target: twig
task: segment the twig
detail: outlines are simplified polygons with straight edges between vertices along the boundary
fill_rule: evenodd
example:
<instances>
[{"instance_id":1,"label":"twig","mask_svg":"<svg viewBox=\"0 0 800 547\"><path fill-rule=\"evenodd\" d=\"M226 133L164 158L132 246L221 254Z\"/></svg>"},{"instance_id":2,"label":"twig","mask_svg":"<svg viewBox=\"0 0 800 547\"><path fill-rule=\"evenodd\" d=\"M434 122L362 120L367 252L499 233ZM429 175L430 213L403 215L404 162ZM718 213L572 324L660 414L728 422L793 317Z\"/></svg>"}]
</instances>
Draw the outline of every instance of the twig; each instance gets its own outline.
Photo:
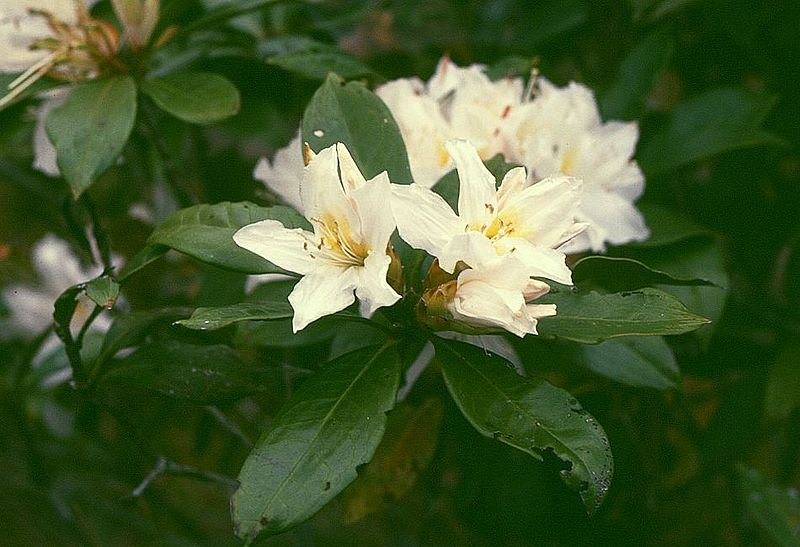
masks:
<instances>
[{"instance_id":1,"label":"twig","mask_svg":"<svg viewBox=\"0 0 800 547\"><path fill-rule=\"evenodd\" d=\"M253 448L254 444L250 438L235 424L218 408L209 404L205 409L210 415L216 419L221 426L236 437L241 440L244 445L249 448Z\"/></svg>"},{"instance_id":2,"label":"twig","mask_svg":"<svg viewBox=\"0 0 800 547\"><path fill-rule=\"evenodd\" d=\"M129 498L136 498L141 497L153 481L162 475L167 474L179 476L186 476L200 480L217 483L233 489L238 486L238 482L226 476L211 472L201 470L191 466L176 463L169 460L163 456L159 456L154 467L136 488L130 494Z\"/></svg>"}]
</instances>

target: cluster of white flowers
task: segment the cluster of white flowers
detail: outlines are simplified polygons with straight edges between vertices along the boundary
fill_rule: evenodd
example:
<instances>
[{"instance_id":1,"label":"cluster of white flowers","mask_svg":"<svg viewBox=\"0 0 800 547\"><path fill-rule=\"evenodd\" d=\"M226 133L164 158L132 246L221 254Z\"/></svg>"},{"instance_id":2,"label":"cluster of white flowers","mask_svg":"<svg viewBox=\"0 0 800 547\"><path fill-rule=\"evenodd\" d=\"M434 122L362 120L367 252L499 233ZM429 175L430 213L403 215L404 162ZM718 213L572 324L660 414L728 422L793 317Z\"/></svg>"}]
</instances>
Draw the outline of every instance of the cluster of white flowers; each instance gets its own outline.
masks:
<instances>
[{"instance_id":1,"label":"cluster of white flowers","mask_svg":"<svg viewBox=\"0 0 800 547\"><path fill-rule=\"evenodd\" d=\"M414 184L391 186L391 205L398 233L410 246L424 250L437 259L435 266L445 277L421 297L427 314L446 317L445 324L502 328L520 336L536 332L537 319L557 313L554 305L531 304L550 289L542 278L571 286L571 273L565 262L566 254L604 250L607 243L617 245L648 238L649 232L633 202L643 193L644 177L633 158L639 130L635 123L602 122L592 91L576 82L560 89L543 78L534 78L527 90L521 78L489 79L482 66L458 67L445 57L428 83L412 77L386 83L375 91L391 111L406 143ZM311 276L310 259L297 264L286 259L302 252L316 260L313 276L315 285L325 260L333 260L340 270L335 301L319 291L311 296L303 279L292 297L296 331L318 317L342 309L354 301L353 292L371 309L394 302L386 285L378 292L376 284L385 283L385 269L367 268L379 254L382 267L389 264L388 237L394 227L383 226L379 242L368 230L380 218L385 221L385 202L360 205L347 193L360 186L345 182L345 178L363 181L343 144L336 151L348 171L314 167L315 159L305 169L299 132L287 146L276 153L273 161L260 160L253 175L287 203L306 215L315 227L315 234L291 232L271 220L244 228L235 239L238 244L291 271ZM332 178L339 181L337 192L352 201L351 213L338 214L334 202L309 201L309 187L323 185ZM458 173L460 189L457 212L430 188L454 167ZM497 189L495 178L482 163L498 154L521 167L510 169ZM348 260L329 258L343 252Z\"/></svg>"}]
</instances>

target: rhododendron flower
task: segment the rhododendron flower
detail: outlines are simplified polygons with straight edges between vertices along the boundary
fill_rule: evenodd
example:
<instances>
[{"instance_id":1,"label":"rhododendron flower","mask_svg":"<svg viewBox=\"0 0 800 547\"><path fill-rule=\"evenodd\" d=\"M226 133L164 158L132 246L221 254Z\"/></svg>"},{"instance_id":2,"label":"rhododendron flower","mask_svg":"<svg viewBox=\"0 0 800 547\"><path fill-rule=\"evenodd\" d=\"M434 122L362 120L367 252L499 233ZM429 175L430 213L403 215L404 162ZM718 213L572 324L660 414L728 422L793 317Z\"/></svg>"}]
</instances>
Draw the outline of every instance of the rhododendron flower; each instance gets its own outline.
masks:
<instances>
[{"instance_id":1,"label":"rhododendron flower","mask_svg":"<svg viewBox=\"0 0 800 547\"><path fill-rule=\"evenodd\" d=\"M557 174L576 176L584 181L582 198L578 218L588 223L588 229L565 247L565 252L604 251L606 242L616 245L646 239L650 233L634 203L644 191L644 177L636 162L632 160L638 138L638 124L613 121L602 123L593 94L588 88L574 82L563 88L557 88L544 79L540 79L538 96L523 108L515 111L520 157L516 159L528 167L530 175L536 180Z\"/></svg>"},{"instance_id":2,"label":"rhododendron flower","mask_svg":"<svg viewBox=\"0 0 800 547\"><path fill-rule=\"evenodd\" d=\"M531 302L550 291L546 283L529 278L526 266L514 257L498 257L478 267L464 270L459 274L455 283L455 291L445 306L454 320L473 326L500 327L522 338L525 334L537 334L536 328L538 318L556 315L556 306L552 304L532 304Z\"/></svg>"},{"instance_id":3,"label":"rhododendron flower","mask_svg":"<svg viewBox=\"0 0 800 547\"><path fill-rule=\"evenodd\" d=\"M303 175L304 162L300 130L286 147L277 150L271 162L265 158L261 158L258 162L253 173L254 178L262 182L286 204L303 213L303 207L300 192L300 185Z\"/></svg>"},{"instance_id":4,"label":"rhododendron flower","mask_svg":"<svg viewBox=\"0 0 800 547\"><path fill-rule=\"evenodd\" d=\"M565 262L565 254L557 249L583 230L585 225L575 222L579 201L580 181L569 177L554 177L530 185L523 167L511 169L505 176L498 191L493 176L484 165L474 147L466 141L448 141L445 145L456 166L460 184L457 214L442 197L421 185L392 185L393 210L400 236L413 247L423 249L437 258L442 269L453 274L459 260L471 267L490 262L492 257L511 255L520 261L529 277L543 277L565 284L571 284L571 273Z\"/></svg>"},{"instance_id":5,"label":"rhododendron flower","mask_svg":"<svg viewBox=\"0 0 800 547\"><path fill-rule=\"evenodd\" d=\"M474 144L483 160L500 153L507 157L517 157L516 144L509 136L514 134L510 126L513 110L523 103L524 90L522 80L507 78L491 82L480 64L464 68L459 67L444 56L437 66L436 72L426 84L417 78L399 79L383 85L375 93L387 104L400 129L407 147L413 178L417 184L430 187L453 168L444 145L445 141L456 138L468 140Z\"/></svg>"},{"instance_id":6,"label":"rhododendron flower","mask_svg":"<svg viewBox=\"0 0 800 547\"><path fill-rule=\"evenodd\" d=\"M304 213L313 226L313 232L301 229L288 229L276 220L265 220L241 228L232 236L237 244L284 269L304 276L295 286L288 299L294 310L293 329L295 333L318 318L340 311L354 302L354 292L362 304L362 310L371 315L379 307L391 305L401 297L386 281L391 259L388 250L389 238L395 228L392 215L385 210L392 195L386 171L367 181L362 175L344 144L338 143L313 156L304 170L300 191Z\"/></svg>"}]
</instances>

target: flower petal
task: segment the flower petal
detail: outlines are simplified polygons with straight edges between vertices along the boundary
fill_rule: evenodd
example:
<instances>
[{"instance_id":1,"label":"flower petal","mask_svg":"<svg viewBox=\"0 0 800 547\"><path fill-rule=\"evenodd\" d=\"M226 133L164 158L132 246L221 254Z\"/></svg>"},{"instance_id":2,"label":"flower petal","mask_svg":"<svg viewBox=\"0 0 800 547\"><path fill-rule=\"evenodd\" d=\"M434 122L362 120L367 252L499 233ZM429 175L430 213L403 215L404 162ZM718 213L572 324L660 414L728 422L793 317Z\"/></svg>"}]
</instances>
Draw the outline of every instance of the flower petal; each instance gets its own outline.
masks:
<instances>
[{"instance_id":1,"label":"flower petal","mask_svg":"<svg viewBox=\"0 0 800 547\"><path fill-rule=\"evenodd\" d=\"M351 192L350 196L360 219L360 224L364 240L371 253L386 254L386 248L390 237L396 227L395 220L391 210L392 196L392 191L388 176L385 171Z\"/></svg>"},{"instance_id":2,"label":"flower petal","mask_svg":"<svg viewBox=\"0 0 800 547\"><path fill-rule=\"evenodd\" d=\"M400 297L386 280L388 269L392 259L387 254L372 253L365 259L363 267L358 269L358 275L356 289L356 295L362 303L362 308L368 316L372 315L378 308L391 305L398 301Z\"/></svg>"},{"instance_id":3,"label":"flower petal","mask_svg":"<svg viewBox=\"0 0 800 547\"><path fill-rule=\"evenodd\" d=\"M336 144L336 150L339 163L339 169L342 185L346 194L349 194L361 187L367 182L359 169L346 146L341 142Z\"/></svg>"},{"instance_id":4,"label":"flower petal","mask_svg":"<svg viewBox=\"0 0 800 547\"><path fill-rule=\"evenodd\" d=\"M315 235L299 228L293 229L287 229L279 222L275 220L264 220L243 227L236 232L233 237L235 243L241 247L262 257L285 270L304 275L314 270L317 266L318 259L313 259L309 251L309 247L315 245L317 239Z\"/></svg>"},{"instance_id":5,"label":"flower petal","mask_svg":"<svg viewBox=\"0 0 800 547\"><path fill-rule=\"evenodd\" d=\"M293 331L296 333L312 322L324 316L332 314L342 310L354 302L355 298L353 291L356 286L357 273L354 268L341 269L329 265L317 269L313 272L303 277L295 286L288 299L294 311L294 316L292 321Z\"/></svg>"},{"instance_id":6,"label":"flower petal","mask_svg":"<svg viewBox=\"0 0 800 547\"><path fill-rule=\"evenodd\" d=\"M480 226L485 223L495 211L497 204L495 177L488 170L483 163L474 147L469 142L462 140L455 140L444 143L455 164L459 175L460 188L458 206L458 214L464 223Z\"/></svg>"},{"instance_id":7,"label":"flower petal","mask_svg":"<svg viewBox=\"0 0 800 547\"><path fill-rule=\"evenodd\" d=\"M559 250L535 245L527 241L510 238L507 244L513 244L512 250L506 251L524 264L527 275L533 277L542 277L566 285L572 285L571 270L567 267L565 254Z\"/></svg>"},{"instance_id":8,"label":"flower petal","mask_svg":"<svg viewBox=\"0 0 800 547\"><path fill-rule=\"evenodd\" d=\"M331 215L338 218L347 216L346 210L349 208L339 174L339 164L336 145L324 149L314 156L305 168L300 186L300 193L305 215L308 219L320 218L326 215Z\"/></svg>"},{"instance_id":9,"label":"flower petal","mask_svg":"<svg viewBox=\"0 0 800 547\"><path fill-rule=\"evenodd\" d=\"M392 198L391 207L401 238L414 248L422 249L435 256L439 256L452 237L463 232L464 228L463 224L443 198L434 192L418 184L404 185L391 184Z\"/></svg>"},{"instance_id":10,"label":"flower petal","mask_svg":"<svg viewBox=\"0 0 800 547\"><path fill-rule=\"evenodd\" d=\"M264 157L259 160L253 172L253 177L262 182L285 203L294 208L302 214L304 211L300 194L300 188L304 170L302 152L301 135L299 130L294 138L290 141L288 145L276 151L271 163Z\"/></svg>"}]
</instances>

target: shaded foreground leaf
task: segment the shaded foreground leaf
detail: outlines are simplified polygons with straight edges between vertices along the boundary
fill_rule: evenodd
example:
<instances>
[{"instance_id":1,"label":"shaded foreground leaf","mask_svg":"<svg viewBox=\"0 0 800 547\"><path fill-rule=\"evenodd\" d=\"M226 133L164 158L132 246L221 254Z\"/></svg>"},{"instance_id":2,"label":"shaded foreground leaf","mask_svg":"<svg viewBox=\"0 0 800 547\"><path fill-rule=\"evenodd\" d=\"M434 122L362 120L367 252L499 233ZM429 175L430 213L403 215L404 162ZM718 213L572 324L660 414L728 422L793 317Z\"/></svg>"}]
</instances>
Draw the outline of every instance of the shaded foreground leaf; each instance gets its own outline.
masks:
<instances>
[{"instance_id":1,"label":"shaded foreground leaf","mask_svg":"<svg viewBox=\"0 0 800 547\"><path fill-rule=\"evenodd\" d=\"M356 82L345 83L339 76L331 73L312 98L305 111L302 124L302 137L316 153L340 141L346 145L363 175L369 179L386 170L392 183L410 183L412 179L405 146L397 124L385 104L362 83Z\"/></svg>"},{"instance_id":2,"label":"shaded foreground leaf","mask_svg":"<svg viewBox=\"0 0 800 547\"><path fill-rule=\"evenodd\" d=\"M387 413L394 405L400 374L400 359L394 346L381 345L365 348L341 356L328 364L303 384L263 434L245 462L239 475L240 486L232 498L232 513L237 535L249 543L261 533L274 534L284 531L309 518L357 477L356 468L371 459L384 433Z\"/></svg>"},{"instance_id":3,"label":"shaded foreground leaf","mask_svg":"<svg viewBox=\"0 0 800 547\"><path fill-rule=\"evenodd\" d=\"M605 432L596 420L583 409L575 398L565 391L539 378L527 378L519 376L508 361L469 344L435 337L433 341L449 392L469 422L482 434L496 439L540 459L544 452L551 452L566 465L560 474L565 483L579 494L588 513L592 514L601 504L609 488L613 472L613 459Z\"/></svg>"},{"instance_id":4,"label":"shaded foreground leaf","mask_svg":"<svg viewBox=\"0 0 800 547\"><path fill-rule=\"evenodd\" d=\"M50 112L46 120L46 131L56 150L58 167L68 182L75 198L79 197L94 181L116 162L133 128L136 115L136 87L132 78L128 76L115 76L77 86L69 95L62 106Z\"/></svg>"},{"instance_id":5,"label":"shaded foreground leaf","mask_svg":"<svg viewBox=\"0 0 800 547\"><path fill-rule=\"evenodd\" d=\"M120 285L110 277L105 275L89 281L86 285L86 294L93 302L99 306L106 308L111 308L119 295Z\"/></svg>"},{"instance_id":6,"label":"shaded foreground leaf","mask_svg":"<svg viewBox=\"0 0 800 547\"><path fill-rule=\"evenodd\" d=\"M209 264L246 273L257 274L283 272L279 268L259 256L236 245L232 235L243 226L262 220L271 219L278 220L288 228L302 227L308 229L308 222L293 209L283 206L261 207L249 202L223 202L212 205L204 204L194 206L178 211L156 228L147 241L148 246L166 246Z\"/></svg>"},{"instance_id":7,"label":"shaded foreground leaf","mask_svg":"<svg viewBox=\"0 0 800 547\"><path fill-rule=\"evenodd\" d=\"M401 498L414 486L420 473L426 469L435 451L443 409L440 399L428 399L417 408L404 404L399 404L389 416L386 433L372 460L359 475L358 479L343 493L343 520L345 524L355 523L371 513L382 510Z\"/></svg>"},{"instance_id":8,"label":"shaded foreground leaf","mask_svg":"<svg viewBox=\"0 0 800 547\"><path fill-rule=\"evenodd\" d=\"M600 287L613 292L636 289L657 284L684 286L713 286L714 282L704 279L674 275L650 267L643 263L633 259L602 256L588 256L575 263L573 267L573 282L580 287Z\"/></svg>"},{"instance_id":9,"label":"shaded foreground leaf","mask_svg":"<svg viewBox=\"0 0 800 547\"><path fill-rule=\"evenodd\" d=\"M680 372L671 350L662 337L643 336L641 337L623 337L609 340L600 344L583 346L583 350L586 366L594 372L617 382L636 387L646 387L661 390L677 387L680 380Z\"/></svg>"},{"instance_id":10,"label":"shaded foreground leaf","mask_svg":"<svg viewBox=\"0 0 800 547\"><path fill-rule=\"evenodd\" d=\"M778 99L775 95L758 94L735 88L723 88L712 90L681 103L673 111L668 125L646 142L637 157L640 165L648 176L654 176L707 157L726 151L753 146L786 144L780 138L767 132L760 127Z\"/></svg>"},{"instance_id":11,"label":"shaded foreground leaf","mask_svg":"<svg viewBox=\"0 0 800 547\"><path fill-rule=\"evenodd\" d=\"M331 71L346 79L351 79L366 76L377 77L372 69L360 60L334 47L330 47L330 49L322 50L294 52L270 57L266 62L309 79L325 79Z\"/></svg>"},{"instance_id":12,"label":"shaded foreground leaf","mask_svg":"<svg viewBox=\"0 0 800 547\"><path fill-rule=\"evenodd\" d=\"M187 328L198 330L213 330L222 328L238 322L254 320L267 321L274 320L289 319L293 318L293 310L289 302L244 302L231 305L215 307L199 308L194 311L190 318L177 321L176 323Z\"/></svg>"},{"instance_id":13,"label":"shaded foreground leaf","mask_svg":"<svg viewBox=\"0 0 800 547\"><path fill-rule=\"evenodd\" d=\"M141 81L140 90L148 96L163 110L181 120L196 124L208 124L223 120L236 114L240 106L240 98L238 90L229 80L218 74L199 72L183 72L154 79Z\"/></svg>"},{"instance_id":14,"label":"shaded foreground leaf","mask_svg":"<svg viewBox=\"0 0 800 547\"><path fill-rule=\"evenodd\" d=\"M634 291L606 294L594 292L584 293L565 290L556 290L538 299L537 303L552 303L557 305L557 315L539 320L538 329L540 335L548 335L590 344L621 336L668 335L685 333L709 323L708 319L692 313L674 296L656 289L646 288Z\"/></svg>"},{"instance_id":15,"label":"shaded foreground leaf","mask_svg":"<svg viewBox=\"0 0 800 547\"><path fill-rule=\"evenodd\" d=\"M205 404L230 399L256 390L258 370L243 364L234 350L224 345L195 345L173 340L160 340L142 346L130 355L120 360L118 364L101 377L101 383L130 385L155 391L171 397Z\"/></svg>"}]
</instances>

